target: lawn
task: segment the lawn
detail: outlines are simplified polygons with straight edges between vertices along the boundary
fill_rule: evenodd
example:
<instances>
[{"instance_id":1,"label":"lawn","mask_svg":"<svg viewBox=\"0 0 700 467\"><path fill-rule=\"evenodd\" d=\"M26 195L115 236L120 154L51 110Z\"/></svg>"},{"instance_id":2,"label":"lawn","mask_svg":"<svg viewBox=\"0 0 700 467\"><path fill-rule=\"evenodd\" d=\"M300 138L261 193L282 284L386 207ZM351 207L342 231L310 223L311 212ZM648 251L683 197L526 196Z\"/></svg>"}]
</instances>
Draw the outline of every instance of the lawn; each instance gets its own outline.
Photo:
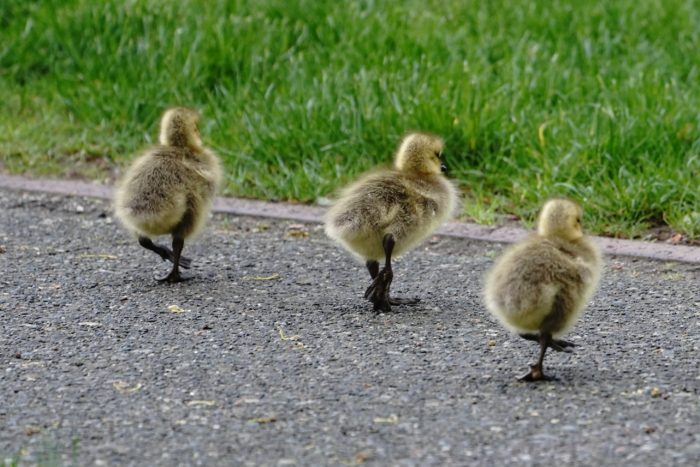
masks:
<instances>
[{"instance_id":1,"label":"lawn","mask_svg":"<svg viewBox=\"0 0 700 467\"><path fill-rule=\"evenodd\" d=\"M189 105L203 111L203 138L225 159L227 195L313 202L377 163L388 162L402 133L415 127L444 136L448 163L464 192L464 218L497 223L505 213L530 223L544 198L563 194L585 203L588 230L609 235L637 237L653 226L668 225L692 238L700 237L700 3L689 0L532 0L444 1L166 0L3 0L0 9L0 169L12 173L109 178L144 146L155 142L158 117L168 105Z\"/></svg>"}]
</instances>

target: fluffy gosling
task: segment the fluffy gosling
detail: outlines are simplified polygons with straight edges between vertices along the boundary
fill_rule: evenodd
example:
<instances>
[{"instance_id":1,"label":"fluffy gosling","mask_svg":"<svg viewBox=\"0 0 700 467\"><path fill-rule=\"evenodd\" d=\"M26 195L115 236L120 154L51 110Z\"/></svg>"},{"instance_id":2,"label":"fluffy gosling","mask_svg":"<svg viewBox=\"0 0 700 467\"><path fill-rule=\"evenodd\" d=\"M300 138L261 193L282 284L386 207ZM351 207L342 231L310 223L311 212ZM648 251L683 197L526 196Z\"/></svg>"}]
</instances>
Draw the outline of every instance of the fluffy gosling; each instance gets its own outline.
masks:
<instances>
[{"instance_id":1,"label":"fluffy gosling","mask_svg":"<svg viewBox=\"0 0 700 467\"><path fill-rule=\"evenodd\" d=\"M415 304L419 299L401 299L390 296L390 288L393 278L391 259L408 251L432 233L454 213L457 203L457 189L442 173L448 169L442 161L443 141L438 137L422 133L412 133L403 138L396 154L393 168L380 169L365 174L341 191L338 199L329 210L325 219L325 230L327 235L341 244L344 248L364 261L372 280L364 295L373 305L374 310L389 312L392 305ZM385 261L383 269L379 271L379 262L383 257Z\"/></svg>"},{"instance_id":2,"label":"fluffy gosling","mask_svg":"<svg viewBox=\"0 0 700 467\"><path fill-rule=\"evenodd\" d=\"M582 210L576 203L562 199L552 199L545 204L538 219L537 233L506 251L496 262L486 277L485 298L487 308L505 327L517 333L523 338L539 342L540 352L538 362L531 366L531 371L520 379L524 381L533 381L551 379L543 373L543 359L548 346L556 351L572 352L573 343L553 338L564 333L575 323L599 282L602 261L599 249L583 235L581 222Z\"/></svg>"},{"instance_id":3,"label":"fluffy gosling","mask_svg":"<svg viewBox=\"0 0 700 467\"><path fill-rule=\"evenodd\" d=\"M178 107L167 110L162 117L160 125L159 145L146 151L133 162L118 185L114 201L116 215L129 230L136 234L140 245L156 253L163 259L173 262L172 271L158 281L177 282L184 280L179 271L179 267L189 268L191 261L181 255L185 239L189 239L202 229L210 211L212 202L221 178L220 162L214 153L203 147L198 126L199 114L191 109ZM172 249L153 243L150 236L172 235Z\"/></svg>"}]
</instances>

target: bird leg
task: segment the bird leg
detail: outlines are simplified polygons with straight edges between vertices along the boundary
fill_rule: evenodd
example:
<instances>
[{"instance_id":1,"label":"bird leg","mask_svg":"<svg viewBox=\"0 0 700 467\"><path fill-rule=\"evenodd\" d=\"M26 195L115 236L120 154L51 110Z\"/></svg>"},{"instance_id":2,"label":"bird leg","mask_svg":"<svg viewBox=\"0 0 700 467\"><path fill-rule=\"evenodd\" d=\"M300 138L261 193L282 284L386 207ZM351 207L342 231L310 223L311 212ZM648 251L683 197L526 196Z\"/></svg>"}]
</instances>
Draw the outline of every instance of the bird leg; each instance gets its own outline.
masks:
<instances>
[{"instance_id":1,"label":"bird leg","mask_svg":"<svg viewBox=\"0 0 700 467\"><path fill-rule=\"evenodd\" d=\"M366 266L370 275L373 280L376 278L379 273L379 265L378 261L374 260L369 260L366 262Z\"/></svg>"},{"instance_id":2,"label":"bird leg","mask_svg":"<svg viewBox=\"0 0 700 467\"><path fill-rule=\"evenodd\" d=\"M386 234L383 239L383 247L385 254L385 266L381 271L377 272L378 266L378 262L370 260L366 263L369 273L374 278L372 282L365 292L365 298L373 302L375 312L380 311L391 312L391 305L415 304L419 302L419 299L403 299L390 297L390 288L393 278L393 272L391 264L391 257L395 243L395 240L392 234Z\"/></svg>"},{"instance_id":3,"label":"bird leg","mask_svg":"<svg viewBox=\"0 0 700 467\"><path fill-rule=\"evenodd\" d=\"M184 246L184 240L182 237L174 235L172 241L173 261L173 265L172 269L169 274L163 277L158 279L158 281L163 282L167 282L174 283L183 281L187 279L187 278L180 276L179 269L181 257L181 253Z\"/></svg>"},{"instance_id":4,"label":"bird leg","mask_svg":"<svg viewBox=\"0 0 700 467\"><path fill-rule=\"evenodd\" d=\"M189 279L189 277L184 277L180 275L179 270L182 260L181 253L184 246L184 238L186 237L186 233L191 230L192 223L194 218L192 209L187 209L184 214L183 217L172 232L173 267L170 273L167 276L157 279L161 282L177 283Z\"/></svg>"},{"instance_id":5,"label":"bird leg","mask_svg":"<svg viewBox=\"0 0 700 467\"><path fill-rule=\"evenodd\" d=\"M563 352L571 353L573 351L569 348L577 345L568 341L557 339L551 338L548 344L549 348L551 348L556 351ZM520 337L531 341L539 342L541 337L537 334L519 334Z\"/></svg>"},{"instance_id":6,"label":"bird leg","mask_svg":"<svg viewBox=\"0 0 700 467\"><path fill-rule=\"evenodd\" d=\"M380 311L390 312L389 293L390 285L393 279L393 272L391 266L391 255L395 241L392 234L386 234L383 239L383 247L385 254L385 266L381 270L377 272L378 266L378 262L374 261L367 261L367 267L371 276L374 274L372 282L365 292L364 297L373 303L375 311Z\"/></svg>"},{"instance_id":7,"label":"bird leg","mask_svg":"<svg viewBox=\"0 0 700 467\"><path fill-rule=\"evenodd\" d=\"M519 380L528 382L544 380L552 380L553 378L544 374L543 369L543 361L547 348L551 346L552 342L552 336L548 333L543 333L539 335L540 353L537 363L530 366L531 369L529 373L519 378Z\"/></svg>"},{"instance_id":8,"label":"bird leg","mask_svg":"<svg viewBox=\"0 0 700 467\"><path fill-rule=\"evenodd\" d=\"M143 247L156 253L164 260L174 262L174 257L173 252L171 249L164 246L153 243L151 239L147 237L143 236L138 237L139 244ZM180 266L187 269L190 268L191 263L191 259L181 256L179 262Z\"/></svg>"}]
</instances>

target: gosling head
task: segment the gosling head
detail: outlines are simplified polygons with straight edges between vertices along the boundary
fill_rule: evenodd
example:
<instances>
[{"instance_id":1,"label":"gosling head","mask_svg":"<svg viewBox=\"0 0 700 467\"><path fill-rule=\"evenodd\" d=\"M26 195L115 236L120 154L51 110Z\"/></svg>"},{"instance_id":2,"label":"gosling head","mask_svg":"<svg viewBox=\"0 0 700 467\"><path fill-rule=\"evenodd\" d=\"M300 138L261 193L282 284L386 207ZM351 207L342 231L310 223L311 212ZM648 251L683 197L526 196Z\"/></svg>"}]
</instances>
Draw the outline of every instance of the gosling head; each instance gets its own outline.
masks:
<instances>
[{"instance_id":1,"label":"gosling head","mask_svg":"<svg viewBox=\"0 0 700 467\"><path fill-rule=\"evenodd\" d=\"M564 199L553 199L546 202L542 209L538 219L537 230L539 235L544 236L555 237L570 241L576 240L583 237L583 233L581 221L582 213L581 207L572 201Z\"/></svg>"},{"instance_id":2,"label":"gosling head","mask_svg":"<svg viewBox=\"0 0 700 467\"><path fill-rule=\"evenodd\" d=\"M436 136L422 133L411 133L404 137L400 144L395 159L395 168L400 171L421 174L428 174L432 175L441 173L447 171L447 166L441 161L444 143L442 139Z\"/></svg>"},{"instance_id":3,"label":"gosling head","mask_svg":"<svg viewBox=\"0 0 700 467\"><path fill-rule=\"evenodd\" d=\"M159 141L161 145L184 147L188 147L195 150L201 149L202 145L198 124L199 120L199 114L194 110L182 107L175 107L167 110L161 119Z\"/></svg>"}]
</instances>

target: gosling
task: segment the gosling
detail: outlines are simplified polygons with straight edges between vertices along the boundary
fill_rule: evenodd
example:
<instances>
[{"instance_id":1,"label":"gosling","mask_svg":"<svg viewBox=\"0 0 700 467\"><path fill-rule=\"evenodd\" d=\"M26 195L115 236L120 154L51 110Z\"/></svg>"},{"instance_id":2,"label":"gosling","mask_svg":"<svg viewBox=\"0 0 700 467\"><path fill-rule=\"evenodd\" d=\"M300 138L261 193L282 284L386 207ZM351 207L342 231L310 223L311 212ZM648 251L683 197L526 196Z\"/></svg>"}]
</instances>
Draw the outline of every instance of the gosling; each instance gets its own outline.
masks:
<instances>
[{"instance_id":1,"label":"gosling","mask_svg":"<svg viewBox=\"0 0 700 467\"><path fill-rule=\"evenodd\" d=\"M409 305L418 303L420 299L401 299L390 296L390 288L393 278L391 259L408 251L432 233L454 213L457 205L457 188L442 174L448 169L442 161L444 141L439 137L423 133L411 133L403 138L396 154L393 168L378 169L365 174L341 191L339 197L325 217L325 233L364 262L372 280L363 297L372 302L374 311L391 311L391 305ZM383 258L385 262L383 269L379 271L379 261Z\"/></svg>"},{"instance_id":2,"label":"gosling","mask_svg":"<svg viewBox=\"0 0 700 467\"><path fill-rule=\"evenodd\" d=\"M116 215L129 231L135 233L141 246L156 253L164 260L170 261L173 265L170 273L158 280L162 282L179 282L185 279L179 272L179 267L190 268L191 259L181 256L185 241L201 231L209 214L212 202L221 180L221 171L219 159L213 152L203 147L198 126L199 114L191 109L178 107L167 110L161 119L159 141L160 145L146 151L133 162L118 185L114 201ZM150 237L159 235L172 235L172 249L154 243Z\"/></svg>"},{"instance_id":3,"label":"gosling","mask_svg":"<svg viewBox=\"0 0 700 467\"><path fill-rule=\"evenodd\" d=\"M506 251L497 261L486 277L485 298L487 308L506 328L519 334L522 338L539 342L540 347L539 360L520 381L533 381L553 379L543 373L543 360L548 347L556 351L570 352L574 344L567 341L553 338L564 333L574 324L596 288L600 278L602 258L599 249L583 234L581 222L582 210L576 203L563 199L552 199L545 204L538 219L537 233Z\"/></svg>"}]
</instances>

